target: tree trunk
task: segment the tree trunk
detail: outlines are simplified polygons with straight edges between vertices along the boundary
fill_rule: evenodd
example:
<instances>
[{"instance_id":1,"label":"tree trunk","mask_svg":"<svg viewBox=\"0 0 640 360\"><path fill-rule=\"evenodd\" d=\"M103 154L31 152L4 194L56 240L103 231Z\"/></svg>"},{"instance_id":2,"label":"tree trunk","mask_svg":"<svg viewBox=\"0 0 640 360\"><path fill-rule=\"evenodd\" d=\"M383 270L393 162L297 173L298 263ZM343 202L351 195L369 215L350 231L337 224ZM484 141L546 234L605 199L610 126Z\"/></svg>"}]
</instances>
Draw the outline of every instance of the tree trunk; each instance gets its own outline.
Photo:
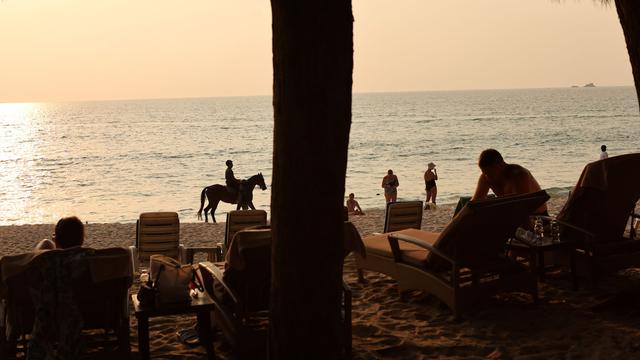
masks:
<instances>
[{"instance_id":1,"label":"tree trunk","mask_svg":"<svg viewBox=\"0 0 640 360\"><path fill-rule=\"evenodd\" d=\"M633 74L636 92L638 97L639 105L640 103L640 0L615 0L615 2L619 18L624 34Z\"/></svg>"},{"instance_id":2,"label":"tree trunk","mask_svg":"<svg viewBox=\"0 0 640 360\"><path fill-rule=\"evenodd\" d=\"M270 354L272 359L341 359L343 333L341 325L340 312L343 254L343 232L342 215L351 113L353 56L353 20L350 0L271 0L272 12L274 87L273 91L274 121L273 179L271 204L273 243L270 336Z\"/></svg>"}]
</instances>

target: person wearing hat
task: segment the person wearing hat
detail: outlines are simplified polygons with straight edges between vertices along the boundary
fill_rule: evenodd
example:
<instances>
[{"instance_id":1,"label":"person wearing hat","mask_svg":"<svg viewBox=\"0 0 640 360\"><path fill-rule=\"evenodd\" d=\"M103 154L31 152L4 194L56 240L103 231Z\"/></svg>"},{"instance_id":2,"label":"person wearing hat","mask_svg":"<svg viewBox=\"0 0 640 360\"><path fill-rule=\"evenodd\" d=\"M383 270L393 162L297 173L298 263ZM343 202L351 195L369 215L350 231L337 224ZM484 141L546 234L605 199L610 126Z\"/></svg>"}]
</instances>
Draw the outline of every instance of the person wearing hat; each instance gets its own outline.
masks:
<instances>
[{"instance_id":1,"label":"person wearing hat","mask_svg":"<svg viewBox=\"0 0 640 360\"><path fill-rule=\"evenodd\" d=\"M436 180L438 180L437 172L435 168L437 166L432 162L428 162L428 169L425 171L424 176L426 194L426 198L425 205L424 209L429 209L430 207L429 203L431 202L434 206L436 203L436 199L437 191Z\"/></svg>"}]
</instances>

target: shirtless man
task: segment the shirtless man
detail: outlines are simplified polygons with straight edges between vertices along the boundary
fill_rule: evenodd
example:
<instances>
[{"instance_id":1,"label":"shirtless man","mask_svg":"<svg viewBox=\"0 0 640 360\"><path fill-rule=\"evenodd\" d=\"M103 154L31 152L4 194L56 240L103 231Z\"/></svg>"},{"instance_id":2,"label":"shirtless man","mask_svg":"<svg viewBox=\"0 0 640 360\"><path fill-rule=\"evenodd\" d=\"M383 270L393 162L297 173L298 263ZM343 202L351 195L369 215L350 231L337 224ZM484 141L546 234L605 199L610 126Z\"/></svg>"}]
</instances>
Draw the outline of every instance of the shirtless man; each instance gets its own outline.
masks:
<instances>
[{"instance_id":1,"label":"shirtless man","mask_svg":"<svg viewBox=\"0 0 640 360\"><path fill-rule=\"evenodd\" d=\"M364 215L364 214L359 204L355 199L355 197L354 193L350 193L348 199L346 203L348 211L349 214L358 215Z\"/></svg>"},{"instance_id":2,"label":"shirtless man","mask_svg":"<svg viewBox=\"0 0 640 360\"><path fill-rule=\"evenodd\" d=\"M500 153L494 149L488 149L483 151L480 155L478 164L482 172L479 178L474 196L471 200L483 199L487 197L489 190L492 190L496 196L501 196L530 193L540 191L541 187L531 173L525 168L519 165L505 163ZM536 210L535 215L548 215L546 204Z\"/></svg>"}]
</instances>

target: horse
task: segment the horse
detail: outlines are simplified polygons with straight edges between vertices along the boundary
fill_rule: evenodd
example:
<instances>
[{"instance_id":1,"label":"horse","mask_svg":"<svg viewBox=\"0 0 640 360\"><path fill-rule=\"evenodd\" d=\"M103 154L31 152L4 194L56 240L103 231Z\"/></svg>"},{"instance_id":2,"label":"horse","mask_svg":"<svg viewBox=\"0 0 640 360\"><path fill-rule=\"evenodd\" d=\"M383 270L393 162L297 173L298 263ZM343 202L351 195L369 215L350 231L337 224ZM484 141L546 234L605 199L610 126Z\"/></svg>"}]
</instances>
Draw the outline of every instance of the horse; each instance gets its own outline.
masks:
<instances>
[{"instance_id":1,"label":"horse","mask_svg":"<svg viewBox=\"0 0 640 360\"><path fill-rule=\"evenodd\" d=\"M216 223L214 214L219 202L221 201L232 204L237 204L237 193L230 193L225 185L215 184L202 189L201 196L201 206L197 213L197 219L201 221L204 204L205 194L208 200L208 204L206 208L204 208L205 222L208 222L207 211L211 211L212 222ZM242 192L242 204L238 202L236 210L242 209L246 211L248 207L255 211L255 207L252 202L253 196L252 192L257 184L263 191L267 189L262 173L257 174L252 176L248 180L243 180L240 187Z\"/></svg>"}]
</instances>

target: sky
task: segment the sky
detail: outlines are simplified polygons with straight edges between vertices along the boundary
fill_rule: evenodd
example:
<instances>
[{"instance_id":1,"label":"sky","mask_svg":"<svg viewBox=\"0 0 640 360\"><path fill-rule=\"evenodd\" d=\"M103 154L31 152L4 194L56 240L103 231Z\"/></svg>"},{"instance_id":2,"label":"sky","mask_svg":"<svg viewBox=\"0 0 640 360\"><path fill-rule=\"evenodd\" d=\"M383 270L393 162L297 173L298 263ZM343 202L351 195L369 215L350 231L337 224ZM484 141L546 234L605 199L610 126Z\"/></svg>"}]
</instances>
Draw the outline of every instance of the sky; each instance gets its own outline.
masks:
<instances>
[{"instance_id":1,"label":"sky","mask_svg":"<svg viewBox=\"0 0 640 360\"><path fill-rule=\"evenodd\" d=\"M272 89L271 23L269 0L193 0L186 2L159 0L116 0L102 1L68 0L0 0L0 102L60 101L270 95ZM623 86L634 85L622 32L614 6L605 7L591 0L354 0L354 92L367 92L562 87L593 82L600 86Z\"/></svg>"}]
</instances>

